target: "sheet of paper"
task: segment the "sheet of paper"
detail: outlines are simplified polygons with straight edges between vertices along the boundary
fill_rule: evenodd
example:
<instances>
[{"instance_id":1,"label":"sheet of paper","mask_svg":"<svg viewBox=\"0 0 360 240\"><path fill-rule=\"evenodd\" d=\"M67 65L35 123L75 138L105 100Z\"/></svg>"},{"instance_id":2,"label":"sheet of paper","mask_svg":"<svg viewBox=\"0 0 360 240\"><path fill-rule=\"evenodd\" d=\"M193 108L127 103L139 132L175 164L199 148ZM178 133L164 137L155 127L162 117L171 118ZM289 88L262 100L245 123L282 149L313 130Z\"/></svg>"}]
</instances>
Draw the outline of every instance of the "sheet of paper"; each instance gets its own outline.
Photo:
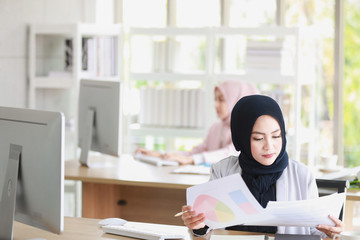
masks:
<instances>
[{"instance_id":1,"label":"sheet of paper","mask_svg":"<svg viewBox=\"0 0 360 240\"><path fill-rule=\"evenodd\" d=\"M287 202L283 201L269 202L265 210L268 213L277 217L274 221L274 225L287 226L308 226L315 227L319 224L334 225L334 222L327 216L330 214L334 216L339 216L341 209L346 197L346 193L333 193L335 194L324 196L319 198L306 200L292 201Z\"/></svg>"},{"instance_id":2,"label":"sheet of paper","mask_svg":"<svg viewBox=\"0 0 360 240\"><path fill-rule=\"evenodd\" d=\"M247 225L287 226L314 226L321 224L333 225L333 223L328 217L329 213L338 217L346 196L345 193L337 193L319 198L307 200L294 201L270 202L265 210L253 196L247 187L239 173L226 177L191 187L187 189L187 204L193 206L193 209L199 213L204 213L206 218L205 222L211 229L223 228L228 226L244 224Z\"/></svg>"},{"instance_id":3,"label":"sheet of paper","mask_svg":"<svg viewBox=\"0 0 360 240\"><path fill-rule=\"evenodd\" d=\"M229 176L202 184L191 187L187 189L187 204L192 206L198 213L204 213L206 217L205 223L211 228L214 229L252 222L256 223L258 219L263 219L271 221L274 217L266 213L265 213L262 207L253 196L239 174L236 174Z\"/></svg>"}]
</instances>

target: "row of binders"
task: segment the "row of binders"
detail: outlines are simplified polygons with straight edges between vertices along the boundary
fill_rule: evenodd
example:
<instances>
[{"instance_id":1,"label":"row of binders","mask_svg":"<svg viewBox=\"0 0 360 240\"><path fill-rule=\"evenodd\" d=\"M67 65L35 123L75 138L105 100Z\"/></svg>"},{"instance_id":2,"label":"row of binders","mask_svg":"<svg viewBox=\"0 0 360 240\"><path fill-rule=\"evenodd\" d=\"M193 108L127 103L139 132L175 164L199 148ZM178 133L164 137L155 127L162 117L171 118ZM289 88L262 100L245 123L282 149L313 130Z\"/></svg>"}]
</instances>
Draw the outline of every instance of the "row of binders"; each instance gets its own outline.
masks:
<instances>
[{"instance_id":1,"label":"row of binders","mask_svg":"<svg viewBox=\"0 0 360 240\"><path fill-rule=\"evenodd\" d=\"M205 98L204 90L200 89L181 89L155 88L148 88L144 87L140 89L140 101L139 124L146 126L164 127L187 128L203 128L205 116L204 107L204 96Z\"/></svg>"},{"instance_id":2,"label":"row of binders","mask_svg":"<svg viewBox=\"0 0 360 240\"><path fill-rule=\"evenodd\" d=\"M117 53L116 40L114 37L98 37L94 38L82 38L82 75L87 76L112 76L116 75L117 71L116 66L117 62L116 53Z\"/></svg>"}]
</instances>

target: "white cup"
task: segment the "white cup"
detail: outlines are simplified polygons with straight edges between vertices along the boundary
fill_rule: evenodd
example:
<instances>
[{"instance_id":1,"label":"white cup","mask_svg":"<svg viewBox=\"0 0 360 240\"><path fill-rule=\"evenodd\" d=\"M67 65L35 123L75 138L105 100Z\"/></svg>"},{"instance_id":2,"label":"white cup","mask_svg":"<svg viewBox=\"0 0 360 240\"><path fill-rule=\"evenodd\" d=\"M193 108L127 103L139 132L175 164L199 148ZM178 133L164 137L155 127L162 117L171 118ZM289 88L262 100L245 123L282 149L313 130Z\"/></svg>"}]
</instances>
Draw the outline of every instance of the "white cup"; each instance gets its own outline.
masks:
<instances>
[{"instance_id":1,"label":"white cup","mask_svg":"<svg viewBox=\"0 0 360 240\"><path fill-rule=\"evenodd\" d=\"M335 169L337 165L338 156L336 155L328 155L326 156L322 156L322 160L324 168L325 169Z\"/></svg>"},{"instance_id":2,"label":"white cup","mask_svg":"<svg viewBox=\"0 0 360 240\"><path fill-rule=\"evenodd\" d=\"M360 240L360 231L344 231L339 234L335 234L333 237L333 239L350 240Z\"/></svg>"}]
</instances>

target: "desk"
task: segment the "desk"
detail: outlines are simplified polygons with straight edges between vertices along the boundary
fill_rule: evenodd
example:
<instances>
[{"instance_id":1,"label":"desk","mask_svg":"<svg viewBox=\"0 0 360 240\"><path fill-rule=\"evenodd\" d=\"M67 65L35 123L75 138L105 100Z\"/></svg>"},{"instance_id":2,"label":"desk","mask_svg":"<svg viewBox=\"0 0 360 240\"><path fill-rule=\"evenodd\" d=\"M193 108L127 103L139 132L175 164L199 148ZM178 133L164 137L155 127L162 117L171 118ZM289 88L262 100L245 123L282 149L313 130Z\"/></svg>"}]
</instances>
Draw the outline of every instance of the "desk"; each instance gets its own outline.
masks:
<instances>
[{"instance_id":1,"label":"desk","mask_svg":"<svg viewBox=\"0 0 360 240\"><path fill-rule=\"evenodd\" d=\"M43 238L47 240L106 240L112 240L116 239L123 240L134 240L134 238L125 237L116 235L106 234L98 227L98 219L65 217L64 222L64 231L61 235L56 234L26 225L19 222L14 221L14 233L13 240L21 240L35 238ZM210 240L211 234L224 235L256 235L262 233L241 232L237 231L223 230L215 230L213 231L205 237L197 237L193 236L188 229L184 226L170 226L173 228L177 228L180 233L186 236L185 240ZM156 229L163 230L168 226L159 224L151 224Z\"/></svg>"},{"instance_id":2,"label":"desk","mask_svg":"<svg viewBox=\"0 0 360 240\"><path fill-rule=\"evenodd\" d=\"M106 234L99 228L97 224L99 220L97 219L79 218L75 218L65 217L64 222L64 232L60 235L52 233L36 228L15 221L14 224L13 240L21 240L35 238L44 238L47 240L111 240L115 239L128 240L134 240L134 238L125 237L116 235ZM197 239L201 240L202 238L193 237L185 226L171 226L179 229L179 233L185 234L187 240L192 239ZM155 229L163 230L167 226L156 224L154 224Z\"/></svg>"},{"instance_id":3,"label":"desk","mask_svg":"<svg viewBox=\"0 0 360 240\"><path fill-rule=\"evenodd\" d=\"M89 159L91 163L103 162L111 167L103 167L89 168L81 166L77 160L69 161L65 161L65 180L76 180L82 182L82 217L94 218L120 217L129 221L148 222L178 225L183 225L181 218L176 218L172 216L181 210L181 206L186 204L186 188L194 185L203 183L208 181L209 176L205 175L171 174L171 171L177 167L158 167L135 160L131 155L124 154L121 158L116 158L109 156L94 156Z\"/></svg>"}]
</instances>

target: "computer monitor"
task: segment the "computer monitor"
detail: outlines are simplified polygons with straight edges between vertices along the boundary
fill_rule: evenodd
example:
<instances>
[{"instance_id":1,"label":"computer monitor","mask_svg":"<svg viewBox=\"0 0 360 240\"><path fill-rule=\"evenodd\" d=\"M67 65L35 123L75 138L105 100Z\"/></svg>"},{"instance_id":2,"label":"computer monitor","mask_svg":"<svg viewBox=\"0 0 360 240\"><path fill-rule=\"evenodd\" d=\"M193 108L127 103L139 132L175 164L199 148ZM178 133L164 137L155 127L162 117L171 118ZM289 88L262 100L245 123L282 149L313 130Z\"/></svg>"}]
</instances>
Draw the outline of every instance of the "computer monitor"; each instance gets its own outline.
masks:
<instances>
[{"instance_id":1,"label":"computer monitor","mask_svg":"<svg viewBox=\"0 0 360 240\"><path fill-rule=\"evenodd\" d=\"M55 233L62 233L64 225L63 207L64 185L64 118L62 113L18 108L0 107L0 218L0 239L12 239L13 225L14 219L23 223Z\"/></svg>"},{"instance_id":2,"label":"computer monitor","mask_svg":"<svg viewBox=\"0 0 360 240\"><path fill-rule=\"evenodd\" d=\"M121 143L120 139L121 135L121 125L120 86L120 82L116 81L94 80L81 80L80 83L79 97L78 116L79 146L81 148L80 161L82 165L89 167L96 166L88 161L89 150L115 156L119 156L121 149Z\"/></svg>"}]
</instances>

